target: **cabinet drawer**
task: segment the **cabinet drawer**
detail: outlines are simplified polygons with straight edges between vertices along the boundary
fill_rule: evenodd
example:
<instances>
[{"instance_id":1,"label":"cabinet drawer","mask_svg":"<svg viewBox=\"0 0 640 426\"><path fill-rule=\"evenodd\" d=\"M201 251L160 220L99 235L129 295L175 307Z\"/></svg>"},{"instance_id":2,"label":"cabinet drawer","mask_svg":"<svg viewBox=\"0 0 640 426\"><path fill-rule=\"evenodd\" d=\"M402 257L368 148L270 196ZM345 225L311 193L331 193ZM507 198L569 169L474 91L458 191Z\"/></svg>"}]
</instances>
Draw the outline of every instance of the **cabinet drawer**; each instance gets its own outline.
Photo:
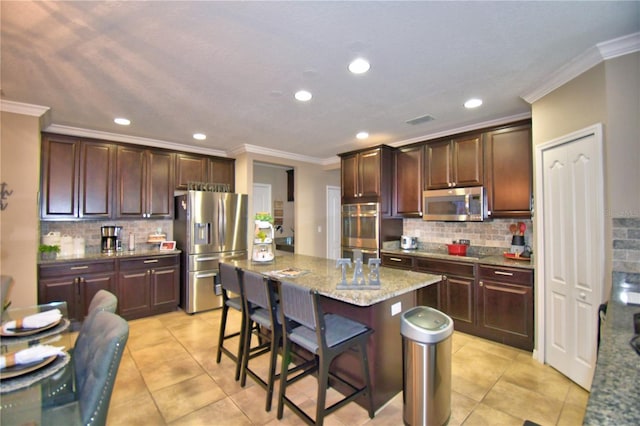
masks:
<instances>
[{"instance_id":1,"label":"cabinet drawer","mask_svg":"<svg viewBox=\"0 0 640 426\"><path fill-rule=\"evenodd\" d=\"M392 254L382 254L381 257L382 258L381 263L384 266L390 267L410 270L413 266L413 256L408 256Z\"/></svg>"},{"instance_id":2,"label":"cabinet drawer","mask_svg":"<svg viewBox=\"0 0 640 426\"><path fill-rule=\"evenodd\" d=\"M480 265L478 276L480 280L484 279L489 280L522 285L533 287L533 271L528 269L507 267L499 267L484 265Z\"/></svg>"},{"instance_id":3,"label":"cabinet drawer","mask_svg":"<svg viewBox=\"0 0 640 426\"><path fill-rule=\"evenodd\" d=\"M437 259L416 257L415 260L415 270L421 272L426 272L434 274L445 274L469 277L473 278L475 273L474 269L475 267L474 263L460 262L456 262Z\"/></svg>"},{"instance_id":4,"label":"cabinet drawer","mask_svg":"<svg viewBox=\"0 0 640 426\"><path fill-rule=\"evenodd\" d=\"M178 263L178 255L172 256L153 256L137 258L133 259L119 260L119 266L120 270L129 270L152 269L177 265Z\"/></svg>"},{"instance_id":5,"label":"cabinet drawer","mask_svg":"<svg viewBox=\"0 0 640 426\"><path fill-rule=\"evenodd\" d=\"M78 262L46 265L39 265L39 274L40 278L53 278L66 275L80 275L107 272L113 272L115 269L115 261L111 260L105 261Z\"/></svg>"}]
</instances>

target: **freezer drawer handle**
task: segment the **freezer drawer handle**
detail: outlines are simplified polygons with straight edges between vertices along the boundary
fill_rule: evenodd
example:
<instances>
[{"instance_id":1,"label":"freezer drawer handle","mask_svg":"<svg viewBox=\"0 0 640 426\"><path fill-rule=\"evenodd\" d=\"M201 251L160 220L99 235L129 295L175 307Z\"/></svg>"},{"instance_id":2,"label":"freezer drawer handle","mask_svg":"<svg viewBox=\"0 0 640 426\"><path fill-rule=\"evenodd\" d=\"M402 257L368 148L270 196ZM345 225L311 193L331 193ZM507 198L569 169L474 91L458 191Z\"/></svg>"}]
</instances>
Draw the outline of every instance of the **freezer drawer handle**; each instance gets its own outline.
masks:
<instances>
[{"instance_id":1,"label":"freezer drawer handle","mask_svg":"<svg viewBox=\"0 0 640 426\"><path fill-rule=\"evenodd\" d=\"M198 258L197 257L196 262L202 262L216 260L219 258L213 257L207 257L205 258Z\"/></svg>"},{"instance_id":2,"label":"freezer drawer handle","mask_svg":"<svg viewBox=\"0 0 640 426\"><path fill-rule=\"evenodd\" d=\"M90 267L87 265L83 265L85 266L78 266L70 267L70 270L80 270L87 269Z\"/></svg>"},{"instance_id":3,"label":"freezer drawer handle","mask_svg":"<svg viewBox=\"0 0 640 426\"><path fill-rule=\"evenodd\" d=\"M214 272L212 273L197 274L196 273L195 278L203 278L214 277L218 274Z\"/></svg>"},{"instance_id":4,"label":"freezer drawer handle","mask_svg":"<svg viewBox=\"0 0 640 426\"><path fill-rule=\"evenodd\" d=\"M513 273L500 271L495 271L493 272L497 275L512 276L513 276Z\"/></svg>"},{"instance_id":5,"label":"freezer drawer handle","mask_svg":"<svg viewBox=\"0 0 640 426\"><path fill-rule=\"evenodd\" d=\"M145 260L144 262L145 264L152 263L157 263L160 261L157 259L152 259L148 260Z\"/></svg>"}]
</instances>

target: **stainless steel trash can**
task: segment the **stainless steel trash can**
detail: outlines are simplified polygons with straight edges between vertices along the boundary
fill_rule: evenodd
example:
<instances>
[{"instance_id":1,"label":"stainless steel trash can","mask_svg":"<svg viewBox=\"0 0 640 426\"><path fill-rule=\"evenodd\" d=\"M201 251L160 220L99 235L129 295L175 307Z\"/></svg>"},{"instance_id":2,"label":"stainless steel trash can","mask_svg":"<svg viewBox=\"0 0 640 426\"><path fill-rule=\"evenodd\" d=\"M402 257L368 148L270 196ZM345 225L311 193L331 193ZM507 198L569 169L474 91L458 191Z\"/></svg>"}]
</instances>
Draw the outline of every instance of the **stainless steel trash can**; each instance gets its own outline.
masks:
<instances>
[{"instance_id":1,"label":"stainless steel trash can","mask_svg":"<svg viewBox=\"0 0 640 426\"><path fill-rule=\"evenodd\" d=\"M453 321L449 316L435 309L423 306L419 306L411 309L401 315L401 331L403 346L403 419L405 424L413 426L425 425L434 426L440 426L446 424L449 420L451 409L451 338L453 331Z\"/></svg>"}]
</instances>

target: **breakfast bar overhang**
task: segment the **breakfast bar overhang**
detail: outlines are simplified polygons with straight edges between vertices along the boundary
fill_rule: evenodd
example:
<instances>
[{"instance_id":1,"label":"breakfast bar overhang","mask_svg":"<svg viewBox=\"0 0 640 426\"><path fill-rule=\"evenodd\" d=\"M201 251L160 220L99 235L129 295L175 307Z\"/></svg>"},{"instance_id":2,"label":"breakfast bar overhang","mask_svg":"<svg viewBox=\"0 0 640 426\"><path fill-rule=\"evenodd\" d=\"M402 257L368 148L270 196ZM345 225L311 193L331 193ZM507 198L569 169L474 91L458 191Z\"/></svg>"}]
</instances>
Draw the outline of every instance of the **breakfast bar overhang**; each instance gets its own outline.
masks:
<instances>
[{"instance_id":1,"label":"breakfast bar overhang","mask_svg":"<svg viewBox=\"0 0 640 426\"><path fill-rule=\"evenodd\" d=\"M441 281L441 276L383 267L379 268L380 288L373 290L338 290L337 286L342 280L342 270L336 267L336 260L294 254L278 256L274 262L262 264L248 260L224 261L239 268L260 273L270 277L275 280L284 280L317 290L322 297L322 306L325 311L342 315L365 324L374 330L368 344L368 353L374 408L375 412L379 409L402 389L402 341L400 333L400 314L417 305L417 290ZM335 360L332 369L342 375L349 376L357 382L361 380L359 362L352 353L347 353ZM285 278L278 278L274 272L292 269L295 273ZM351 281L353 269L347 269L347 282ZM357 402L365 407L364 399Z\"/></svg>"}]
</instances>

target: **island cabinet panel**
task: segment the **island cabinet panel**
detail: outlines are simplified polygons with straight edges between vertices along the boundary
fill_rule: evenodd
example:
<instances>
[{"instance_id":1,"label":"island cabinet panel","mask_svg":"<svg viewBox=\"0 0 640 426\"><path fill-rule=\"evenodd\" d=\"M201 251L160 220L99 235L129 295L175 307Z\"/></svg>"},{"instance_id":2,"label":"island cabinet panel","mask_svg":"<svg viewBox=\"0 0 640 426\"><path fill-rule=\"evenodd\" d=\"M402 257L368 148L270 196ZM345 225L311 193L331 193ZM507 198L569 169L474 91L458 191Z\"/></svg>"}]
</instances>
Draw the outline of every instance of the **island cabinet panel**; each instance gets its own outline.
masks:
<instances>
[{"instance_id":1,"label":"island cabinet panel","mask_svg":"<svg viewBox=\"0 0 640 426\"><path fill-rule=\"evenodd\" d=\"M42 147L41 178L41 197L40 206L42 219L106 219L112 216L113 183L115 154L115 146L109 143L86 141L71 137L43 134Z\"/></svg>"},{"instance_id":2,"label":"island cabinet panel","mask_svg":"<svg viewBox=\"0 0 640 426\"><path fill-rule=\"evenodd\" d=\"M395 169L396 173L395 186L395 190L394 215L405 217L422 217L423 172L424 168L424 150L422 145L408 148L402 148L395 152Z\"/></svg>"},{"instance_id":3,"label":"island cabinet panel","mask_svg":"<svg viewBox=\"0 0 640 426\"><path fill-rule=\"evenodd\" d=\"M175 189L186 190L188 182L208 182L208 157L199 155L193 155L180 153L176 155L175 180Z\"/></svg>"},{"instance_id":4,"label":"island cabinet panel","mask_svg":"<svg viewBox=\"0 0 640 426\"><path fill-rule=\"evenodd\" d=\"M115 293L116 285L115 263L112 259L107 261L75 262L71 263L38 265L38 303L42 304L57 301L65 301L67 305L69 318L73 322L81 322L87 314L90 301L97 292L102 289Z\"/></svg>"},{"instance_id":5,"label":"island cabinet panel","mask_svg":"<svg viewBox=\"0 0 640 426\"><path fill-rule=\"evenodd\" d=\"M117 165L116 218L158 218L167 219L173 217L173 160L173 154L168 152L142 149L135 147L119 146L117 150Z\"/></svg>"},{"instance_id":6,"label":"island cabinet panel","mask_svg":"<svg viewBox=\"0 0 640 426\"><path fill-rule=\"evenodd\" d=\"M383 216L392 216L392 197L394 174L394 149L386 146L380 146L375 148L357 152L341 154L341 170L342 204L374 202L380 203L380 211Z\"/></svg>"},{"instance_id":7,"label":"island cabinet panel","mask_svg":"<svg viewBox=\"0 0 640 426\"><path fill-rule=\"evenodd\" d=\"M475 134L468 136L461 136L455 139L430 142L425 145L425 189L438 189L455 187L478 186L483 185L483 148L481 134Z\"/></svg>"},{"instance_id":8,"label":"island cabinet panel","mask_svg":"<svg viewBox=\"0 0 640 426\"><path fill-rule=\"evenodd\" d=\"M478 335L503 343L526 350L532 350L534 345L533 278L533 271L516 268L498 267L486 265L479 265L478 272Z\"/></svg>"},{"instance_id":9,"label":"island cabinet panel","mask_svg":"<svg viewBox=\"0 0 640 426\"><path fill-rule=\"evenodd\" d=\"M178 254L169 256L154 256L143 258L128 259L119 261L119 270L117 295L119 299L120 315L126 319L133 319L159 313L174 311L179 303L179 265Z\"/></svg>"},{"instance_id":10,"label":"island cabinet panel","mask_svg":"<svg viewBox=\"0 0 640 426\"><path fill-rule=\"evenodd\" d=\"M532 145L531 124L520 125L489 132L484 135L486 175L485 185L487 194L488 209L491 217L497 218L520 217L531 218L532 194Z\"/></svg>"}]
</instances>

